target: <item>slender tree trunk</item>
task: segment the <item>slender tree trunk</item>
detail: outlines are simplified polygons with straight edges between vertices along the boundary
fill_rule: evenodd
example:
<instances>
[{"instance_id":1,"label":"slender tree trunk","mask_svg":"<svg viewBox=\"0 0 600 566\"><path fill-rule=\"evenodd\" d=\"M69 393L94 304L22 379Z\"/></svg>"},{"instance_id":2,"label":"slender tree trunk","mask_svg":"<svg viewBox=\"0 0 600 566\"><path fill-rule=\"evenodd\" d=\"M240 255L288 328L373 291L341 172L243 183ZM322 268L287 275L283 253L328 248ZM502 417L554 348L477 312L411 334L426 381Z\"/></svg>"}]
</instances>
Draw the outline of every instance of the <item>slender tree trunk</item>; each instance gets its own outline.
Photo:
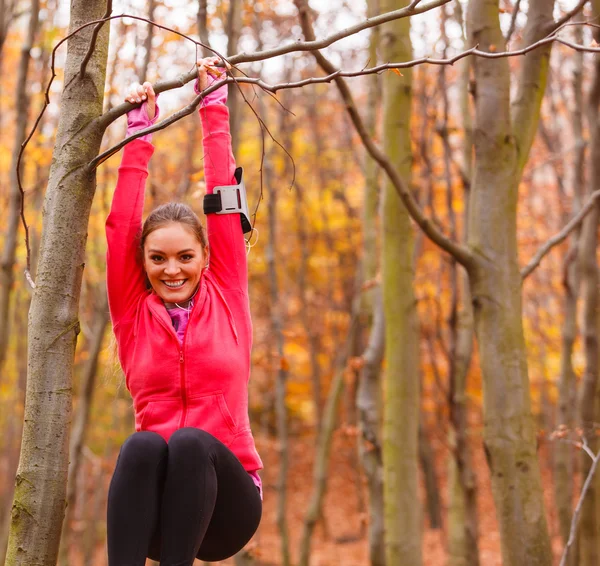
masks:
<instances>
[{"instance_id":1,"label":"slender tree trunk","mask_svg":"<svg viewBox=\"0 0 600 566\"><path fill-rule=\"evenodd\" d=\"M562 328L558 410L558 426L564 426L569 431L574 429L576 416L576 375L574 370L572 357L577 331L577 301L580 289L580 276L578 250L577 251L581 228L572 234L568 251L566 255L563 274L564 302L564 319ZM555 498L560 532L564 546L568 542L572 517L574 468L574 446L565 442L558 442L554 452L554 476ZM585 144L583 136L583 53L574 53L575 61L572 86L575 99L571 116L571 121L576 148L572 170L573 206L572 214L581 209L584 185ZM583 41L583 27L575 26L575 41ZM573 551L570 565L578 563ZM576 19L583 22L583 13Z\"/></svg>"},{"instance_id":2,"label":"slender tree trunk","mask_svg":"<svg viewBox=\"0 0 600 566\"><path fill-rule=\"evenodd\" d=\"M283 308L279 289L275 243L277 239L277 196L271 159L267 156L265 160L263 172L263 181L267 190L269 237L266 248L266 259L268 267L269 281L271 330L275 343L276 357L278 361L277 374L275 382L275 406L277 425L279 468L277 487L278 494L276 520L281 540L281 553L283 566L291 565L287 516L287 481L289 462L289 448L288 415L286 401L286 395L288 372L288 364L285 358L285 344L283 332ZM266 116L266 108L262 97L259 101L259 109L262 116Z\"/></svg>"},{"instance_id":3,"label":"slender tree trunk","mask_svg":"<svg viewBox=\"0 0 600 566\"><path fill-rule=\"evenodd\" d=\"M228 38L227 51L227 55L232 55L237 52L239 40L241 32L242 18L242 0L229 0L229 8L227 16L226 34ZM232 144L234 155L238 153L239 144L241 120L242 100L238 85L231 83L228 88L228 100L227 104L230 112L230 117Z\"/></svg>"},{"instance_id":4,"label":"slender tree trunk","mask_svg":"<svg viewBox=\"0 0 600 566\"><path fill-rule=\"evenodd\" d=\"M442 529L442 524L440 493L440 487L437 478L435 463L435 455L430 444L423 423L419 428L419 458L425 486L427 512L429 519L429 525L431 529Z\"/></svg>"},{"instance_id":5,"label":"slender tree trunk","mask_svg":"<svg viewBox=\"0 0 600 566\"><path fill-rule=\"evenodd\" d=\"M358 425L360 432L359 445L359 454L367 482L369 497L368 505L369 559L371 566L385 566L384 511L381 427L382 414L381 384L381 367L384 355L385 343L385 325L382 299L381 286L375 283L378 271L377 216L379 200L379 169L375 161L368 155L365 158L365 182L363 220L363 251L362 258L363 282L376 285L372 291L364 293L361 305L361 326L370 333L368 343L362 355L363 365L359 378L356 396L356 404L358 412ZM376 137L377 111L380 105L380 78L376 75L369 78L366 126L371 136ZM371 33L369 48L369 59L372 65L376 64L380 35L379 28L374 28ZM368 16L379 13L379 0L368 0Z\"/></svg>"},{"instance_id":6,"label":"slender tree trunk","mask_svg":"<svg viewBox=\"0 0 600 566\"><path fill-rule=\"evenodd\" d=\"M153 25L148 24L146 36L144 43L144 59L139 74L139 82L142 83L148 80L148 70L151 58L152 50L152 43L155 29ZM148 11L147 18L152 21L154 21L154 14L156 6L156 0L148 0Z\"/></svg>"},{"instance_id":7,"label":"slender tree trunk","mask_svg":"<svg viewBox=\"0 0 600 566\"><path fill-rule=\"evenodd\" d=\"M95 173L88 170L87 163L98 154L103 131L93 121L101 115L107 59L109 26L105 25L100 32L84 78L77 76L83 59L88 50L92 29L92 25L69 40L65 72L65 89L61 99L59 124L44 208L45 214L35 290L30 311L29 330L28 378L22 447L17 475L6 566L55 566L64 512L68 461L69 424L71 417L73 360L79 324L77 317L83 267L88 219L95 188ZM88 21L101 18L106 9L106 3L99 0L73 0L71 4L71 31Z\"/></svg>"},{"instance_id":8,"label":"slender tree trunk","mask_svg":"<svg viewBox=\"0 0 600 566\"><path fill-rule=\"evenodd\" d=\"M450 419L452 427L452 435L451 444L454 448L452 456L449 460L448 481L449 508L448 513L448 533L449 559L448 566L479 566L478 535L479 524L477 506L477 489L468 434L467 376L471 362L474 333L474 322L468 276L464 268L455 264L458 274L457 282L459 303L457 309L454 328L455 336L450 379ZM460 111L464 136L462 152L463 199L466 204L463 216L464 240L468 241L468 205L472 175L473 127L468 91L471 65L470 57L460 62ZM464 20L461 6L458 2L454 7L456 20L463 26ZM445 152L449 153L450 149L447 138L445 138Z\"/></svg>"},{"instance_id":9,"label":"slender tree trunk","mask_svg":"<svg viewBox=\"0 0 600 566\"><path fill-rule=\"evenodd\" d=\"M385 566L384 511L383 476L383 465L380 429L381 423L381 365L384 357L385 341L385 325L381 289L377 287L373 300L373 320L368 345L362 357L364 362L357 391L357 406L359 413L359 427L361 435L359 446L362 464L366 475L369 494L369 557L371 566Z\"/></svg>"},{"instance_id":10,"label":"slender tree trunk","mask_svg":"<svg viewBox=\"0 0 600 566\"><path fill-rule=\"evenodd\" d=\"M591 449L597 452L596 425L598 418L599 363L600 347L598 341L598 327L600 320L598 316L599 300L599 283L597 253L598 239L597 232L600 219L600 208L597 203L584 220L579 243L579 254L581 269L581 280L583 303L583 321L582 328L585 356L585 367L581 387L579 409L579 418L581 427ZM597 508L599 503L599 487L597 481L593 480L583 502L579 527L578 550L579 566L591 566L600 562L600 519ZM588 119L590 134L588 195L600 186L600 125L598 121L600 105L600 57L594 56L594 73L588 103ZM581 477L586 478L592 465L588 455L581 459ZM594 32L596 41L600 39L600 35ZM594 2L595 9L600 2Z\"/></svg>"},{"instance_id":11,"label":"slender tree trunk","mask_svg":"<svg viewBox=\"0 0 600 566\"><path fill-rule=\"evenodd\" d=\"M12 152L10 175L10 192L7 225L0 264L0 384L4 381L3 370L7 351L10 332L10 319L9 315L11 298L14 281L14 267L20 219L21 199L17 176L17 163L21 145L25 139L29 110L28 84L27 80L30 61L30 52L33 46L38 27L40 5L38 0L32 0L27 34L23 42L17 75L17 83L15 96L16 106L16 127ZM21 164L21 173L23 168Z\"/></svg>"},{"instance_id":12,"label":"slender tree trunk","mask_svg":"<svg viewBox=\"0 0 600 566\"><path fill-rule=\"evenodd\" d=\"M60 562L68 565L68 555L70 539L69 525L76 500L76 482L82 462L82 450L85 443L98 370L98 363L108 324L110 320L105 286L101 285L99 292L101 296L99 306L95 309L94 324L89 351L89 356L82 376L79 407L73 425L70 446L70 461L68 475L66 499L67 503L60 550L61 558Z\"/></svg>"},{"instance_id":13,"label":"slender tree trunk","mask_svg":"<svg viewBox=\"0 0 600 566\"><path fill-rule=\"evenodd\" d=\"M352 347L355 343L358 324L360 297L356 296L354 300L345 344L336 360L336 370L324 408L323 423L319 435L313 471L313 490L308 504L308 508L305 516L300 545L300 557L297 566L309 566L312 536L317 522L322 513L323 500L326 492L329 460L331 445L336 424L338 407L344 388L344 374L348 360L352 353Z\"/></svg>"},{"instance_id":14,"label":"slender tree trunk","mask_svg":"<svg viewBox=\"0 0 600 566\"><path fill-rule=\"evenodd\" d=\"M289 535L286 515L287 503L287 481L289 454L288 418L286 404L286 386L288 375L288 366L285 358L281 301L279 297L279 287L277 279L277 266L274 243L277 229L276 212L277 206L276 191L273 186L273 177L267 158L264 171L264 181L268 191L268 208L269 236L266 252L269 274L271 302L271 320L272 334L276 343L278 364L276 381L275 404L277 419L278 438L279 474L277 484L278 497L277 512L277 523L281 539L282 562L284 566L290 566Z\"/></svg>"},{"instance_id":15,"label":"slender tree trunk","mask_svg":"<svg viewBox=\"0 0 600 566\"><path fill-rule=\"evenodd\" d=\"M200 40L205 46L210 46L208 29L207 24L207 0L198 0L197 24L198 32ZM203 56L206 57L212 56L214 54L208 49L203 47L202 50Z\"/></svg>"},{"instance_id":16,"label":"slender tree trunk","mask_svg":"<svg viewBox=\"0 0 600 566\"><path fill-rule=\"evenodd\" d=\"M413 565L421 564L421 535L422 523L418 483L418 433L420 413L418 358L418 324L413 286L413 259L414 237L410 219L393 185L388 181L385 185L383 200L382 272L383 300L386 324L386 357L383 441L386 553L388 566ZM384 108L384 148L406 182L410 184L412 161L410 131L412 88L412 72L407 68L400 77L393 73L386 73L383 78ZM409 35L410 25L408 18L382 25L382 59L392 61L411 60L412 48ZM403 0L386 0L381 2L383 12L398 9L408 4Z\"/></svg>"},{"instance_id":17,"label":"slender tree trunk","mask_svg":"<svg viewBox=\"0 0 600 566\"><path fill-rule=\"evenodd\" d=\"M546 80L550 48L541 48L523 60L512 115L510 105L510 78L508 61L478 58L473 61L475 76L475 164L469 214L469 244L477 259L469 273L484 387L484 446L491 475L493 495L500 529L503 564L507 566L551 566L552 557L544 506L540 473L536 450L536 438L531 410L525 346L522 322L521 279L517 258L516 215L519 182L539 120L540 106ZM504 49L504 42L498 19L498 4L496 0L472 0L469 6L468 26L470 42L485 50ZM529 4L528 22L525 32L525 42L529 43L546 34L546 25L552 21L553 0L532 0Z\"/></svg>"}]
</instances>

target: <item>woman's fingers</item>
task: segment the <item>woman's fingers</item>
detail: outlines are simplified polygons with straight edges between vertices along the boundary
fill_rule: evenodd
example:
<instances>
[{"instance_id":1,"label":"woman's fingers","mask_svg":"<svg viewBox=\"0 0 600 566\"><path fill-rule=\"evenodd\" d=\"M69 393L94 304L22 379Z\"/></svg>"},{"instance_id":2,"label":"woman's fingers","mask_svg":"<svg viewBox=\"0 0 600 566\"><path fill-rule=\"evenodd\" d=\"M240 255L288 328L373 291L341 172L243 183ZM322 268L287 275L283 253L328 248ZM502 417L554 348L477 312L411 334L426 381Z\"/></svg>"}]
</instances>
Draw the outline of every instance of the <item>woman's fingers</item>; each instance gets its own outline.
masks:
<instances>
[{"instance_id":1,"label":"woman's fingers","mask_svg":"<svg viewBox=\"0 0 600 566\"><path fill-rule=\"evenodd\" d=\"M145 82L142 86L144 93L144 99L147 99L147 104L146 109L148 116L151 120L154 118L156 110L156 95L150 82Z\"/></svg>"}]
</instances>

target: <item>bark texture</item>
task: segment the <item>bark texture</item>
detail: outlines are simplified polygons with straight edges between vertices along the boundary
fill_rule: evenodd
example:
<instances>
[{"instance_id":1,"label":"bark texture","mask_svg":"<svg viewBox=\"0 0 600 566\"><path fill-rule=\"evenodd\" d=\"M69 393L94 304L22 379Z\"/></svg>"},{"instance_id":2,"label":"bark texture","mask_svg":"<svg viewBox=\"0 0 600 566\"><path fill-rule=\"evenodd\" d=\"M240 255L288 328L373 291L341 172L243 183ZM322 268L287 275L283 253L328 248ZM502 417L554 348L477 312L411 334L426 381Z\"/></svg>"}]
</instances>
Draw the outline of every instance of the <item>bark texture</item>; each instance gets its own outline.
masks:
<instances>
[{"instance_id":1,"label":"bark texture","mask_svg":"<svg viewBox=\"0 0 600 566\"><path fill-rule=\"evenodd\" d=\"M468 433L467 376L471 362L474 336L474 323L468 275L465 269L455 263L453 268L457 270L455 283L458 287L458 302L455 314L452 319L451 330L454 336L450 372L450 418L452 429L450 442L454 449L452 456L449 461L448 478L449 487L448 538L449 566L479 566L478 538L479 539L476 478L474 472ZM463 197L466 204L463 217L464 241L468 241L468 206L472 176L473 127L468 90L471 65L471 60L468 58L460 62L460 110L463 132L462 165ZM454 5L455 17L462 28L464 18L460 2ZM449 144L445 142L445 152L449 155L450 149Z\"/></svg>"},{"instance_id":2,"label":"bark texture","mask_svg":"<svg viewBox=\"0 0 600 566\"><path fill-rule=\"evenodd\" d=\"M95 189L95 173L90 173L87 163L98 154L103 131L93 121L101 115L106 69L109 27L105 25L100 32L84 78L78 76L81 63L87 52L93 26L69 39L65 72L65 88L61 98L59 123L44 207L44 221L36 281L29 318L28 376L23 437L19 466L17 473L6 566L55 566L64 512L68 461L69 428L71 417L73 360L79 324L77 317L90 208ZM73 0L71 4L71 31L88 21L101 18L106 10L106 3L99 0Z\"/></svg>"},{"instance_id":3,"label":"bark texture","mask_svg":"<svg viewBox=\"0 0 600 566\"><path fill-rule=\"evenodd\" d=\"M385 344L385 325L381 289L378 283L371 292L364 293L361 305L361 332L370 331L368 343L362 355L363 365L360 375L356 395L356 405L358 413L358 425L360 433L359 446L359 453L364 473L367 479L369 523L368 527L369 547L369 560L371 566L385 566L384 512L381 425L382 404L381 393L381 375ZM376 283L378 269L377 220L379 197L379 169L376 162L370 156L366 156L365 169L365 183L363 217L363 250L362 259L363 281ZM380 106L380 78L376 75L369 78L369 86L367 112L365 122L371 136L376 137L377 112ZM369 60L376 65L380 33L378 28L374 28L371 34L369 49ZM379 0L369 0L368 5L369 16L379 13Z\"/></svg>"},{"instance_id":4,"label":"bark texture","mask_svg":"<svg viewBox=\"0 0 600 566\"><path fill-rule=\"evenodd\" d=\"M552 558L536 449L536 439L530 404L529 382L522 322L521 281L517 259L516 214L519 181L539 119L541 99L544 92L550 48L537 50L523 60L511 118L509 65L507 60L476 59L473 64L475 75L475 127L474 131L475 163L469 215L469 246L478 259L469 272L484 388L484 439L500 533L504 566L550 566ZM468 27L470 44L478 43L482 50L504 49L504 41L499 24L499 8L497 0L472 0L469 6ZM535 0L529 3L528 21L524 35L528 43L546 34L545 26L552 21L553 0Z\"/></svg>"},{"instance_id":5,"label":"bark texture","mask_svg":"<svg viewBox=\"0 0 600 566\"><path fill-rule=\"evenodd\" d=\"M239 86L234 83L229 85L228 89L228 100L227 104L230 112L230 127L232 139L232 145L234 156L237 152L239 147L242 103L242 98L239 90ZM226 34L228 38L227 49L227 54L232 55L237 52L239 40L241 34L242 20L242 0L229 0L229 8L227 16Z\"/></svg>"},{"instance_id":6,"label":"bark texture","mask_svg":"<svg viewBox=\"0 0 600 566\"><path fill-rule=\"evenodd\" d=\"M557 422L559 426L564 425L568 431L574 429L576 414L576 377L572 359L577 331L577 303L580 287L580 274L578 252L577 250L581 229L577 229L571 236L563 272L564 304L564 318L561 333L561 360L559 380L559 396L557 410ZM575 100L571 114L572 131L576 146L572 171L572 184L573 200L572 213L577 213L582 204L584 177L585 145L583 135L583 53L576 53L573 74L572 88ZM554 452L554 477L555 499L561 537L564 545L568 542L572 517L574 447L566 442L557 442ZM576 41L583 41L583 28L575 27ZM583 15L576 19L583 21Z\"/></svg>"},{"instance_id":7,"label":"bark texture","mask_svg":"<svg viewBox=\"0 0 600 566\"><path fill-rule=\"evenodd\" d=\"M382 216L382 280L383 300L386 325L386 370L384 376L383 464L384 479L386 556L388 566L413 565L421 565L421 514L418 478L418 434L420 415L418 357L418 325L413 287L414 270L413 261L414 237L409 215L390 180L384 185ZM389 157L406 183L410 185L412 162L410 130L412 91L412 72L407 68L400 77L393 73L385 73L383 80L384 112L384 146ZM382 25L382 59L388 61L410 60L412 56L409 18ZM408 4L403 0L384 0L381 7L383 12L399 9Z\"/></svg>"},{"instance_id":8,"label":"bark texture","mask_svg":"<svg viewBox=\"0 0 600 566\"><path fill-rule=\"evenodd\" d=\"M600 348L598 331L600 319L598 315L599 300L598 293L599 280L597 254L598 238L598 224L600 220L600 208L597 201L592 210L584 219L579 242L579 254L581 270L581 289L583 301L582 329L585 358L585 368L581 385L579 408L580 425L592 451L597 453L596 423L598 419L598 409L599 385L598 381ZM579 566L590 566L600 562L600 518L599 514L600 496L598 480L591 483L582 505L578 536L578 548ZM600 106L600 58L595 54L592 84L589 96L587 117L590 131L588 195L600 186L600 124L598 123ZM581 452L581 477L586 478L590 470L592 462L588 455ZM595 40L600 39L600 35L595 31ZM595 9L600 2L594 2Z\"/></svg>"}]
</instances>

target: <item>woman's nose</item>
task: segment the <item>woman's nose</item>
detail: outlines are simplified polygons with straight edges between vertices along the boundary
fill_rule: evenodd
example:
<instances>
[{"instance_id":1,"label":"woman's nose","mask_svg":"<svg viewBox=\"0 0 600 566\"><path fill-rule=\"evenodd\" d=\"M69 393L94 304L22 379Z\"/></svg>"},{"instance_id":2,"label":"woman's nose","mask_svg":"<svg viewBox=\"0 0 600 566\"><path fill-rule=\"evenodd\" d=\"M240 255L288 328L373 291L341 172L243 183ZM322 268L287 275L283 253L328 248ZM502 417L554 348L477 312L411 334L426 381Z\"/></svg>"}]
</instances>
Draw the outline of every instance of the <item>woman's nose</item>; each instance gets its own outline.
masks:
<instances>
[{"instance_id":1,"label":"woman's nose","mask_svg":"<svg viewBox=\"0 0 600 566\"><path fill-rule=\"evenodd\" d=\"M180 269L176 261L172 260L174 261L168 261L165 267L165 274L171 276L176 275L180 270Z\"/></svg>"}]
</instances>

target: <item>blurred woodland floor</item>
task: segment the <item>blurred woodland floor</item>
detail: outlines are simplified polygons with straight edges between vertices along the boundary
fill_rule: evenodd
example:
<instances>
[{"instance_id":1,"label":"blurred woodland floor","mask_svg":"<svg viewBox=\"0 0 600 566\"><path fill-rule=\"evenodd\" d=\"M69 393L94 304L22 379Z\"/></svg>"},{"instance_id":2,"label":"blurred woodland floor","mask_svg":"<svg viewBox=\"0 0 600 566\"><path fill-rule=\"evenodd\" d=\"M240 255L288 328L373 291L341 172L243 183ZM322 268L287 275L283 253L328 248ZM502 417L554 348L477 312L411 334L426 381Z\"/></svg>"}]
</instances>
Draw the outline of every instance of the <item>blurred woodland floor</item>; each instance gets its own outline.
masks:
<instances>
[{"instance_id":1,"label":"blurred woodland floor","mask_svg":"<svg viewBox=\"0 0 600 566\"><path fill-rule=\"evenodd\" d=\"M368 564L367 530L364 522L366 515L361 508L361 499L356 491L355 437L344 434L340 430L333 443L327 496L325 502L325 527L322 521L318 523L313 540L311 566L326 566L340 564L347 566L364 566ZM258 437L257 442L265 467L262 474L265 496L262 522L258 532L248 546L257 566L275 566L280 564L280 540L276 523L276 511L277 495L275 485L278 469L277 451L274 442ZM297 556L304 512L311 494L314 436L295 437L291 444L288 503L288 521L290 532L292 558ZM484 566L501 566L500 539L491 494L491 489L485 457L481 443L473 441L472 445L474 457L474 466L477 472L479 497L480 563ZM554 510L550 464L552 445L544 442L540 446L539 454L544 484L545 498L555 558L555 565L559 563L562 547ZM423 560L426 565L445 565L447 558L445 525L440 531L429 528L428 517L424 515ZM440 439L432 439L432 446L436 454L436 470L442 498L442 515L446 517L446 473L448 450ZM102 544L97 547L97 558L92 566L106 566L106 549ZM84 566L75 545L71 552L69 566ZM214 564L233 565L235 561L231 559ZM362 504L366 503L367 491L363 488ZM104 487L107 491L111 475L107 475ZM202 562L196 561L194 566L200 566ZM426 497L423 491L421 501Z\"/></svg>"}]
</instances>

